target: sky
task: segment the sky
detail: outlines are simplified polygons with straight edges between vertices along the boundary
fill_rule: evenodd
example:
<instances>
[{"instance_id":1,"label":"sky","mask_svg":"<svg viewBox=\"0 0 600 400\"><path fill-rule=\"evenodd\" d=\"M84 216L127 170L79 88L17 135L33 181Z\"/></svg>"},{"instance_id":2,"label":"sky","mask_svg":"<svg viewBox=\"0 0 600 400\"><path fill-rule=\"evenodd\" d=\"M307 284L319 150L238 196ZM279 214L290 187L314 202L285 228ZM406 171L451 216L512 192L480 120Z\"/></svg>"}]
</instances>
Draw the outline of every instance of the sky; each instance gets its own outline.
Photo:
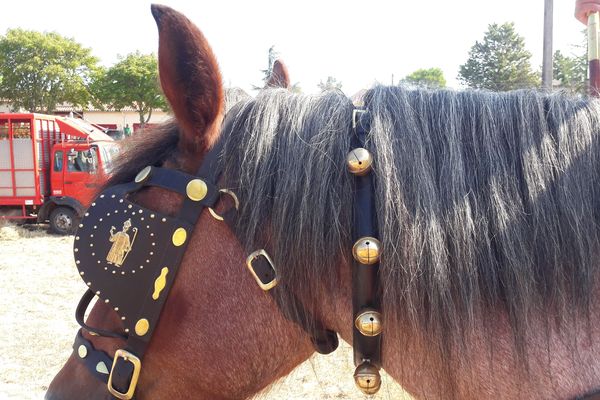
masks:
<instances>
[{"instance_id":1,"label":"sky","mask_svg":"<svg viewBox=\"0 0 600 400\"><path fill-rule=\"evenodd\" d=\"M259 85L268 61L268 49L273 45L287 65L292 83L298 83L305 93L318 92L317 84L331 75L342 82L342 90L349 96L377 82L387 84L395 82L418 69L440 67L450 87L461 88L457 76L460 65L466 62L469 50L477 40L482 40L489 24L494 23L514 22L518 33L525 38L526 47L532 54L532 66L541 70L542 58L544 0L482 0L372 1L334 0L272 1L268 0L230 1L161 0L165 4L182 12L203 31L218 58L225 85L241 87L252 94L252 85ZM11 28L58 32L90 48L103 65L110 66L122 56L138 50L144 53L157 52L158 38L156 27L150 12L150 0L104 0L100 1L42 0L12 1L1 1L0 34ZM575 0L554 0L554 49L573 54L573 45L582 43L584 26L573 17Z\"/></svg>"}]
</instances>

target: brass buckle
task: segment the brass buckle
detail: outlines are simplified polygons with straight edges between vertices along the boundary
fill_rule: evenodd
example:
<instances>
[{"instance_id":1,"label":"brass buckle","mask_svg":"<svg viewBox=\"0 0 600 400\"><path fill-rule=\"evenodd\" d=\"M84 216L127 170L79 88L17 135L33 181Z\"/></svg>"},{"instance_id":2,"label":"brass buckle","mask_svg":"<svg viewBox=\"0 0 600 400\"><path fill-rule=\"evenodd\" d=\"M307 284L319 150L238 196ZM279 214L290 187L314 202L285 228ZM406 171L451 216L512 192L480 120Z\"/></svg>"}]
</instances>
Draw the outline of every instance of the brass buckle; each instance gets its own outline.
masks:
<instances>
[{"instance_id":1,"label":"brass buckle","mask_svg":"<svg viewBox=\"0 0 600 400\"><path fill-rule=\"evenodd\" d=\"M139 358L133 354L127 351L122 349L118 349L115 354L109 377L107 387L108 385L108 391L114 396L119 399L126 400L132 399L139 377L141 369L141 362ZM131 381L128 389L126 393L120 392L113 387L112 382L112 378L115 367L119 358L123 358L124 360L129 362L133 364L134 368L132 375Z\"/></svg>"},{"instance_id":2,"label":"brass buckle","mask_svg":"<svg viewBox=\"0 0 600 400\"><path fill-rule=\"evenodd\" d=\"M352 128L355 130L358 124L358 118L359 114L363 114L368 112L368 110L364 109L359 109L355 108L354 110L353 108L352 119Z\"/></svg>"},{"instance_id":3,"label":"brass buckle","mask_svg":"<svg viewBox=\"0 0 600 400\"><path fill-rule=\"evenodd\" d=\"M236 210L239 210L239 200L235 193L232 191L228 189L220 189L219 191L220 195L223 194L229 195L233 200L234 202L234 206ZM215 219L219 221L223 221L224 220L222 216L216 213L213 208L209 207L208 208L208 209L210 213Z\"/></svg>"},{"instance_id":4,"label":"brass buckle","mask_svg":"<svg viewBox=\"0 0 600 400\"><path fill-rule=\"evenodd\" d=\"M246 264L249 270L261 289L264 291L268 291L277 285L277 276L273 261L268 254L264 249L260 249L253 252L247 257ZM252 264L255 259L261 256L265 258L275 273L275 277L269 282L265 283L262 282L256 273Z\"/></svg>"}]
</instances>

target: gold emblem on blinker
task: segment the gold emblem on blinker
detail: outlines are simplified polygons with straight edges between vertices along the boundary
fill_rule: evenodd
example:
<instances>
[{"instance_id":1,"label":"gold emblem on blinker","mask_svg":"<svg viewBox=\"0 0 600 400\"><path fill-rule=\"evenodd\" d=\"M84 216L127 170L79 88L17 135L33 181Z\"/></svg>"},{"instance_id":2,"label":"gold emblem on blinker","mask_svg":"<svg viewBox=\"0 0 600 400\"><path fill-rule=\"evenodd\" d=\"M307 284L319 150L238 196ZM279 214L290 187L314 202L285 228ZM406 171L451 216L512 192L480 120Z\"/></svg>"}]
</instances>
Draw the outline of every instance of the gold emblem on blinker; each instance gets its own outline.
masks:
<instances>
[{"instance_id":1,"label":"gold emblem on blinker","mask_svg":"<svg viewBox=\"0 0 600 400\"><path fill-rule=\"evenodd\" d=\"M118 267L122 266L127 256L133 248L138 231L136 227L132 227L133 238L127 233L132 226L130 218L124 222L122 230L120 232L114 233L115 227L111 225L109 242L113 243L105 260L110 264L114 264Z\"/></svg>"}]
</instances>

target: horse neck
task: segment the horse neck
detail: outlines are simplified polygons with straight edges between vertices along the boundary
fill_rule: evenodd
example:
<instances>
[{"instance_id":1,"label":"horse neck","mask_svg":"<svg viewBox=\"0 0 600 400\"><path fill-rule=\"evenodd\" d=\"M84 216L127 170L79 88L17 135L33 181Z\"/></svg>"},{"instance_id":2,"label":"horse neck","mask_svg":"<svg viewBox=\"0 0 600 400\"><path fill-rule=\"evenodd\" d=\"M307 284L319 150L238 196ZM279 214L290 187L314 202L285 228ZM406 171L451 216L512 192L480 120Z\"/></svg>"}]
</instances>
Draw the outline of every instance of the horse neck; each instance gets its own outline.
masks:
<instances>
[{"instance_id":1,"label":"horse neck","mask_svg":"<svg viewBox=\"0 0 600 400\"><path fill-rule=\"evenodd\" d=\"M600 325L600 305L597 301L590 310L590 321L580 318L558 326L553 322L541 317L531 319L526 338L526 365L517 355L509 322L505 312L499 311L478 320L474 329L463 341L465 351L455 355L452 360L443 360L426 333L411 329L410 324L393 320L383 307L385 322L382 348L383 354L383 366L388 374L416 399L480 399L484 398L505 399L526 398L571 399L600 389L600 331L592 328ZM325 323L338 331L343 340L352 344L351 266L341 266L341 281L338 288L321 307ZM594 292L600 294L600 285Z\"/></svg>"}]
</instances>

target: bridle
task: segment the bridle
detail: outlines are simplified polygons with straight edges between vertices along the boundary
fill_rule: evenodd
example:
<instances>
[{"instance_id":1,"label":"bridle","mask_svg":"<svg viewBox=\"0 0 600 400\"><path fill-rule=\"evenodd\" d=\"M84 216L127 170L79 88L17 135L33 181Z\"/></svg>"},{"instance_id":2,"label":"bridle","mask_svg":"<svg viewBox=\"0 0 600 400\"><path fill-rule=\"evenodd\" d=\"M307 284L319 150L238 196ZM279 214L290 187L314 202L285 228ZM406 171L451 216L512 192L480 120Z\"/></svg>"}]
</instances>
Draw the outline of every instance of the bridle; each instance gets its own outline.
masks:
<instances>
[{"instance_id":1,"label":"bridle","mask_svg":"<svg viewBox=\"0 0 600 400\"><path fill-rule=\"evenodd\" d=\"M88 288L76 309L76 318L81 327L73 345L74 352L92 374L105 383L113 398L133 399L142 366L142 360L151 338L187 247L188 239L205 207L215 219L226 222L235 233L239 203L235 192L217 187L222 167L220 161L227 137L229 118L225 118L223 136L206 155L196 176L163 167L149 166L140 171L132 182L111 186L98 195L82 219L75 237L74 252L77 267ZM372 157L364 147L368 130L368 112L356 108L353 113L352 124L354 149L348 154L348 168L356 177L355 233L357 239L352 251L356 261L353 268L354 349L356 366L355 381L366 394L376 393L380 386L381 352L381 315L379 311L378 263L380 248L376 235L373 200ZM265 248L250 252L246 262L249 271L261 289L271 294L283 315L308 333L317 352L328 355L338 347L337 333L326 328L278 278L274 263ZM129 196L146 187L158 187L183 195L183 203L175 216L165 215L142 207L130 201ZM115 332L89 326L84 322L84 314L95 295L115 310L123 322L124 332ZM116 351L113 357L95 347L82 335L82 329L93 335L125 340L125 346ZM235 205L220 215L213 208L222 196L229 196ZM102 227L111 226L108 239ZM283 305L283 299L292 304Z\"/></svg>"}]
</instances>

